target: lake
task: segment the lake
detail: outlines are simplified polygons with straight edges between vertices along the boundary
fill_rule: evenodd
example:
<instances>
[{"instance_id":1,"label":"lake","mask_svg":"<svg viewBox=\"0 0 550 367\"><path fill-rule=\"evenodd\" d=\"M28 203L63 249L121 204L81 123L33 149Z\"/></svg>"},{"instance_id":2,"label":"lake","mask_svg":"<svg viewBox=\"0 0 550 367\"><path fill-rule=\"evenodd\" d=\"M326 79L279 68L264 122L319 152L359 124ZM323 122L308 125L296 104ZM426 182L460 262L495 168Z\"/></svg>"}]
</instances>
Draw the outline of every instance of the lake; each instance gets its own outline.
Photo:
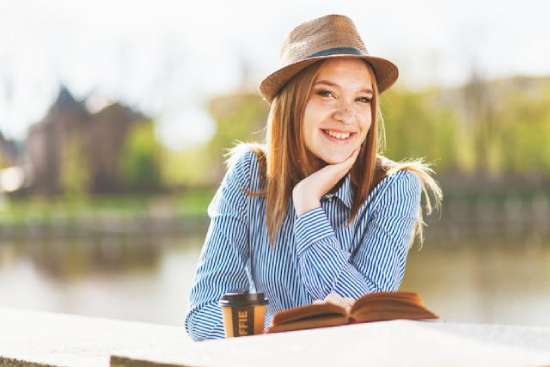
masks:
<instances>
[{"instance_id":1,"label":"lake","mask_svg":"<svg viewBox=\"0 0 550 367\"><path fill-rule=\"evenodd\" d=\"M0 307L50 311L116 319L130 320L183 326L188 296L203 239L202 233L159 238L141 237L114 237L87 239L0 241ZM453 321L550 326L550 241L508 242L473 241L455 242L443 246L427 241L419 252L417 244L409 252L406 275L400 290L418 291L427 306L446 320Z\"/></svg>"}]
</instances>

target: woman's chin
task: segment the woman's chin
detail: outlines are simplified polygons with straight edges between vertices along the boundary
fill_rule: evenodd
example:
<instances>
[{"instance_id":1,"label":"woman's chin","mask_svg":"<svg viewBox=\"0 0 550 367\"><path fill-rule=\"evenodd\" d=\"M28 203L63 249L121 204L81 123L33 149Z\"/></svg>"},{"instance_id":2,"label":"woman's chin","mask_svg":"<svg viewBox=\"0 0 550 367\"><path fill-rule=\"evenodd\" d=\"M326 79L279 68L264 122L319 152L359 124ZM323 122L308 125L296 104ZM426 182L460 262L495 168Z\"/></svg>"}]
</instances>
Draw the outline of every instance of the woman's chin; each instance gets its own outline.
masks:
<instances>
[{"instance_id":1,"label":"woman's chin","mask_svg":"<svg viewBox=\"0 0 550 367\"><path fill-rule=\"evenodd\" d=\"M347 159L349 155L350 154L332 154L330 155L324 155L326 156L322 157L322 160L328 164L336 164L341 163Z\"/></svg>"}]
</instances>

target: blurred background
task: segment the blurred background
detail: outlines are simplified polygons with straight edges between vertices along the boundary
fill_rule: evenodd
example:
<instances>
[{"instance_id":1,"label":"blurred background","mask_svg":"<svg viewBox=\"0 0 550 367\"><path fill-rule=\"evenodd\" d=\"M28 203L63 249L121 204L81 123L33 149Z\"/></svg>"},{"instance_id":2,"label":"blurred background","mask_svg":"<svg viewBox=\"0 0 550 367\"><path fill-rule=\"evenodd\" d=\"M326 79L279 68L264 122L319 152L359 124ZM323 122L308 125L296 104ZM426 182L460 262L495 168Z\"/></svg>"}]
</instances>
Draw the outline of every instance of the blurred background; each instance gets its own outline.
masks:
<instances>
[{"instance_id":1,"label":"blurred background","mask_svg":"<svg viewBox=\"0 0 550 367\"><path fill-rule=\"evenodd\" d=\"M550 326L550 41L549 4L539 1L402 1L326 3L307 0L281 0L274 2L207 0L193 3L161 0L151 2L0 0L0 307L41 310L183 326L189 289L209 221L205 211L224 173L223 153L237 141L262 141L268 108L255 91L259 80L278 65L278 54L284 35L300 22L333 12L351 16L371 53L391 58L400 68L400 80L381 98L387 137L386 155L394 160L423 157L432 164L445 195L442 211L427 218L426 241L421 250L417 243L409 253L407 271L401 289L416 291L435 312L452 321Z\"/></svg>"}]
</instances>

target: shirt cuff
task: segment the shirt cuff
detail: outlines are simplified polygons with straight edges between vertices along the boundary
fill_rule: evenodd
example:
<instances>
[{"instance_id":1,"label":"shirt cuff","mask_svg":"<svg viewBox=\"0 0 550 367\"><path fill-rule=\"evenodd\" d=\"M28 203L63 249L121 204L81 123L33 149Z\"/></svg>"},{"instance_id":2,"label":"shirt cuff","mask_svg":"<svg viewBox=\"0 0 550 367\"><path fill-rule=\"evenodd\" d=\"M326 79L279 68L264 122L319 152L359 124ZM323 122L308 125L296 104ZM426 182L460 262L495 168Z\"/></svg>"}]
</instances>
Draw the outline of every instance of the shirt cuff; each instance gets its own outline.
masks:
<instances>
[{"instance_id":1,"label":"shirt cuff","mask_svg":"<svg viewBox=\"0 0 550 367\"><path fill-rule=\"evenodd\" d=\"M376 286L362 274L351 264L348 261L340 272L336 282L333 288L333 291L341 296L356 299L368 293L377 291Z\"/></svg>"},{"instance_id":2,"label":"shirt cuff","mask_svg":"<svg viewBox=\"0 0 550 367\"><path fill-rule=\"evenodd\" d=\"M328 237L334 236L334 231L328 220L325 212L322 207L317 207L306 212L297 217L295 222L294 231L295 238L297 249L297 255L300 256L310 246L314 243L322 240Z\"/></svg>"}]
</instances>

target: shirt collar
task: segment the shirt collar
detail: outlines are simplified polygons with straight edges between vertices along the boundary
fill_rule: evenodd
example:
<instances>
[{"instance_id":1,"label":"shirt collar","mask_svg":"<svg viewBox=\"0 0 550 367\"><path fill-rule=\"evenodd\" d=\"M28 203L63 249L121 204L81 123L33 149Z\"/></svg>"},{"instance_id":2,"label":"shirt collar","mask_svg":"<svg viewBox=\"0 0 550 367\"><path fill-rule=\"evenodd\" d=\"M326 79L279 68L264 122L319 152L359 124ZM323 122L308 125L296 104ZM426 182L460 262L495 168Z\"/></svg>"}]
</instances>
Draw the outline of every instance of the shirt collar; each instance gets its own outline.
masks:
<instances>
[{"instance_id":1,"label":"shirt collar","mask_svg":"<svg viewBox=\"0 0 550 367\"><path fill-rule=\"evenodd\" d=\"M327 198L335 196L351 210L352 204L352 193L351 176L351 172L348 172L344 178L342 183L337 190L337 191L332 194L326 194L322 197Z\"/></svg>"}]
</instances>

